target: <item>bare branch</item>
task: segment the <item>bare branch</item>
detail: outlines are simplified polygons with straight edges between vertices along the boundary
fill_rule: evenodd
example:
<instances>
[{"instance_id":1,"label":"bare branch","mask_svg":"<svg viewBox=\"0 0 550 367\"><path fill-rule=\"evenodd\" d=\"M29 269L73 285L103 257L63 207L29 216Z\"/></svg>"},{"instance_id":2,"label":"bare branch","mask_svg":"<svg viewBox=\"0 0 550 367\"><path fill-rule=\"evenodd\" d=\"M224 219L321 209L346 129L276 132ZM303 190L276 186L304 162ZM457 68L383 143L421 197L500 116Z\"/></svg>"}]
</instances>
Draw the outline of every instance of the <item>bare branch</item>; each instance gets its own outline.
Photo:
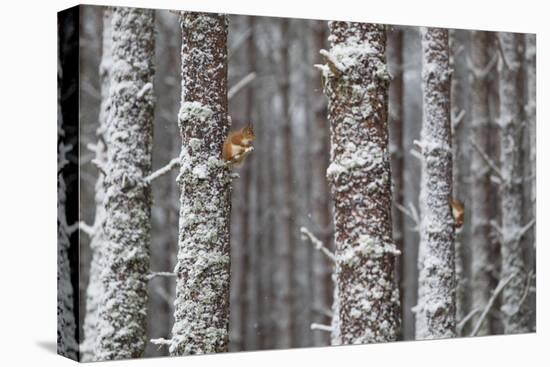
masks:
<instances>
[{"instance_id":1,"label":"bare branch","mask_svg":"<svg viewBox=\"0 0 550 367\"><path fill-rule=\"evenodd\" d=\"M150 280L157 277L176 277L176 274L172 272L152 272L145 277L147 278L145 279Z\"/></svg>"},{"instance_id":2,"label":"bare branch","mask_svg":"<svg viewBox=\"0 0 550 367\"><path fill-rule=\"evenodd\" d=\"M159 346L159 350L162 346L170 346L172 343L172 339L158 338L156 339L150 339L150 341L151 343Z\"/></svg>"},{"instance_id":3,"label":"bare branch","mask_svg":"<svg viewBox=\"0 0 550 367\"><path fill-rule=\"evenodd\" d=\"M87 224L83 221L79 221L81 222L78 222L78 228L84 233L91 237L94 235L95 231L93 227Z\"/></svg>"},{"instance_id":4,"label":"bare branch","mask_svg":"<svg viewBox=\"0 0 550 367\"><path fill-rule=\"evenodd\" d=\"M256 77L256 73L254 72L250 72L238 82L233 86L230 88L227 94L227 99L230 100L240 91L253 81Z\"/></svg>"},{"instance_id":5,"label":"bare branch","mask_svg":"<svg viewBox=\"0 0 550 367\"><path fill-rule=\"evenodd\" d=\"M518 241L522 239L522 238L534 225L536 221L534 217L531 221L521 228L519 230L516 234L516 238Z\"/></svg>"},{"instance_id":6,"label":"bare branch","mask_svg":"<svg viewBox=\"0 0 550 367\"><path fill-rule=\"evenodd\" d=\"M494 162L471 137L470 139L470 143L479 154L486 163L493 171L498 177L500 180L500 182L505 182L504 177L502 173L498 167Z\"/></svg>"},{"instance_id":7,"label":"bare branch","mask_svg":"<svg viewBox=\"0 0 550 367\"><path fill-rule=\"evenodd\" d=\"M180 157L176 157L171 160L168 164L152 173L144 179L144 180L146 184L150 184L156 179L168 173L173 169L178 166L179 166L180 161Z\"/></svg>"},{"instance_id":8,"label":"bare branch","mask_svg":"<svg viewBox=\"0 0 550 367\"><path fill-rule=\"evenodd\" d=\"M460 335L462 334L462 330L469 320L478 313L482 311L481 310L480 308L476 308L469 312L456 326L457 330L457 334Z\"/></svg>"},{"instance_id":9,"label":"bare branch","mask_svg":"<svg viewBox=\"0 0 550 367\"><path fill-rule=\"evenodd\" d=\"M98 170L104 175L106 176L107 174L107 170L103 161L99 160L96 158L95 158L91 160L91 163L95 165Z\"/></svg>"},{"instance_id":10,"label":"bare branch","mask_svg":"<svg viewBox=\"0 0 550 367\"><path fill-rule=\"evenodd\" d=\"M332 328L330 325L326 325L317 323L312 323L310 326L311 330L318 330L328 332L332 332Z\"/></svg>"},{"instance_id":11,"label":"bare branch","mask_svg":"<svg viewBox=\"0 0 550 367\"><path fill-rule=\"evenodd\" d=\"M304 241L308 241L313 245L315 249L320 251L329 259L333 262L335 262L335 255L323 245L322 241L315 237L315 235L309 231L306 227L301 227L300 230L301 235L301 239Z\"/></svg>"},{"instance_id":12,"label":"bare branch","mask_svg":"<svg viewBox=\"0 0 550 367\"><path fill-rule=\"evenodd\" d=\"M454 112L451 117L451 123L453 127L453 129L456 129L460 124L463 120L465 116L465 111L463 108L458 114L454 114Z\"/></svg>"},{"instance_id":13,"label":"bare branch","mask_svg":"<svg viewBox=\"0 0 550 367\"><path fill-rule=\"evenodd\" d=\"M471 337L476 336L480 329L484 321L493 305L499 294L505 287L516 275L516 273L512 273L508 278L500 281L497 286L494 290L492 295L484 309L475 326L473 330L470 335Z\"/></svg>"}]
</instances>

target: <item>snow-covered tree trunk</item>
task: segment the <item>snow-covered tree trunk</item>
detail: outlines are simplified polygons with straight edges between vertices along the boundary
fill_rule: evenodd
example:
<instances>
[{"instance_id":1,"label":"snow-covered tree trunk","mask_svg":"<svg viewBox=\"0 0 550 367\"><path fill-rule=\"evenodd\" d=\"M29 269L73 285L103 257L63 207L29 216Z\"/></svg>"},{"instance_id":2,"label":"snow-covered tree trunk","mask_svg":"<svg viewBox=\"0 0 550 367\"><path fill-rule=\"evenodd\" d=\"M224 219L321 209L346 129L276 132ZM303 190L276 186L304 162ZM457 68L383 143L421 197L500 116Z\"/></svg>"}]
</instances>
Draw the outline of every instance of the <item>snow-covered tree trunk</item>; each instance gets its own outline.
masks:
<instances>
[{"instance_id":1,"label":"snow-covered tree trunk","mask_svg":"<svg viewBox=\"0 0 550 367\"><path fill-rule=\"evenodd\" d=\"M204 13L185 12L181 16L182 40L182 99L178 120L182 141L182 147L178 180L181 189L178 261L175 270L177 278L174 323L169 351L173 355L213 353L227 351L228 343L229 308L230 245L231 181L229 169L221 158L222 144L230 128L227 113L227 20L224 15Z\"/></svg>"},{"instance_id":2,"label":"snow-covered tree trunk","mask_svg":"<svg viewBox=\"0 0 550 367\"><path fill-rule=\"evenodd\" d=\"M386 68L386 33L383 25L345 22L329 22L331 51L322 51L327 64L320 66L324 80L324 91L329 100L328 109L331 138L331 158L327 173L332 194L334 210L336 257L336 279L338 294L336 324L342 344L353 344L396 340L399 328L399 296L395 281L394 264L398 251L392 239L390 154L388 145L387 110L388 86L389 75Z\"/></svg>"},{"instance_id":3,"label":"snow-covered tree trunk","mask_svg":"<svg viewBox=\"0 0 550 367\"><path fill-rule=\"evenodd\" d=\"M418 263L419 271L418 302L415 308L416 318L416 339L426 339L450 337L455 336L455 274L454 251L454 223L449 203L452 191L452 160L450 114L450 80L448 30L433 28L421 28L423 57L422 78L423 104L423 122L420 145L422 157L422 167L420 205L421 227Z\"/></svg>"},{"instance_id":4,"label":"snow-covered tree trunk","mask_svg":"<svg viewBox=\"0 0 550 367\"><path fill-rule=\"evenodd\" d=\"M61 87L63 75L61 56L61 43L65 41L60 39L58 46L58 99L57 122L58 126L57 161L57 275L57 352L61 355L76 360L78 356L78 346L76 338L76 324L74 310L74 291L71 282L71 269L69 260L70 236L70 230L67 222L66 211L67 189L63 175L63 168L68 163L66 153L72 148L63 144L63 138L65 133L63 128L62 103Z\"/></svg>"},{"instance_id":5,"label":"snow-covered tree trunk","mask_svg":"<svg viewBox=\"0 0 550 367\"><path fill-rule=\"evenodd\" d=\"M152 84L154 72L153 62L154 50L154 10L116 7L112 12L112 65L109 92L109 110L107 118L105 135L107 148L105 207L106 212L105 227L106 241L101 278L103 292L98 311L98 341L95 352L97 360L110 360L142 357L146 345L147 279L149 268L150 222L150 187L144 183L144 178L150 174L152 143L154 101Z\"/></svg>"},{"instance_id":6,"label":"snow-covered tree trunk","mask_svg":"<svg viewBox=\"0 0 550 367\"><path fill-rule=\"evenodd\" d=\"M97 325L98 315L98 309L103 293L101 274L103 267L103 256L106 241L104 232L105 218L105 174L98 169L98 176L95 186L95 216L90 243L90 249L92 253L92 258L89 271L90 275L89 282L86 292L86 310L83 327L84 339L81 346L81 359L83 363L95 360L94 351L98 335ZM105 141L105 132L109 107L109 88L110 72L112 67L111 38L111 10L105 7L103 17L102 56L99 71L101 82L101 100L99 116L99 125L96 133L98 139L93 149L95 153L95 163L101 167L106 167L107 159Z\"/></svg>"},{"instance_id":7,"label":"snow-covered tree trunk","mask_svg":"<svg viewBox=\"0 0 550 367\"><path fill-rule=\"evenodd\" d=\"M467 120L465 117L467 108L467 102L464 97L464 89L467 82L465 40L460 30L449 30L450 67L452 71L451 82L451 93L450 120L451 132L452 160L453 164L452 171L452 198L460 202L468 209L466 185L463 184L467 176L467 169L466 160L469 155L466 151L467 144L465 140L465 135ZM456 298L456 320L462 320L466 313L466 306L467 281L465 271L465 265L463 259L465 238L464 223L455 230L454 242L455 256ZM465 214L466 219L469 217Z\"/></svg>"},{"instance_id":8,"label":"snow-covered tree trunk","mask_svg":"<svg viewBox=\"0 0 550 367\"><path fill-rule=\"evenodd\" d=\"M330 248L332 241L332 223L330 209L330 194L325 172L329 163L329 124L327 120L327 112L326 99L322 96L322 91L318 91L312 100L312 104L314 115L314 125L311 129L311 161L313 177L311 183L313 229L319 228L315 232L324 245ZM314 313L314 322L327 325L331 320L326 315L326 311L331 309L332 289L331 269L333 265L320 251L313 251L312 268L312 302ZM323 21L317 21L312 25L313 31L313 48L318 56L318 51L325 48L327 43L327 23ZM325 331L315 331L313 335L313 344L317 346L326 346L329 340ZM320 73L316 73L316 77L312 84L315 92L322 82Z\"/></svg>"},{"instance_id":9,"label":"snow-covered tree trunk","mask_svg":"<svg viewBox=\"0 0 550 367\"><path fill-rule=\"evenodd\" d=\"M471 252L471 309L483 310L489 301L491 288L491 249L489 236L490 226L490 208L489 193L491 189L490 176L490 170L479 151L474 150L470 158L471 170L471 238L469 247ZM489 33L481 31L472 31L471 36L470 58L471 62L470 77L472 81L471 118L471 142L484 151L488 151L489 143L489 93L488 74L485 70L489 65ZM488 319L481 326L477 335L487 335L490 331Z\"/></svg>"},{"instance_id":10,"label":"snow-covered tree trunk","mask_svg":"<svg viewBox=\"0 0 550 367\"><path fill-rule=\"evenodd\" d=\"M403 106L404 102L403 89L403 31L398 29L394 29L388 32L388 46L387 50L389 70L392 76L389 91L389 122L390 144L393 201L392 210L393 236L394 241L399 251L403 253L403 228L404 224L402 211L398 209L397 204L404 208L404 162L403 158L404 154L403 137ZM404 289L404 269L403 256L396 257L396 279L400 293L400 305L403 305ZM404 311L402 307L401 318L404 319Z\"/></svg>"},{"instance_id":11,"label":"snow-covered tree trunk","mask_svg":"<svg viewBox=\"0 0 550 367\"><path fill-rule=\"evenodd\" d=\"M525 54L527 81L527 99L525 107L528 126L529 138L529 153L531 184L530 204L532 207L532 217L536 219L536 34L527 34L525 37ZM535 234L533 238L536 243Z\"/></svg>"},{"instance_id":12,"label":"snow-covered tree trunk","mask_svg":"<svg viewBox=\"0 0 550 367\"><path fill-rule=\"evenodd\" d=\"M500 173L502 181L501 186L501 211L502 215L501 232L502 236L501 247L502 264L500 280L513 276L513 278L503 290L501 304L502 320L505 333L519 333L528 331L528 317L526 308L527 303L522 295L526 292L527 274L521 246L521 239L523 230L521 214L522 202L520 157L520 130L522 126L521 116L520 80L520 59L519 48L521 35L512 33L499 33L498 37L502 54L499 62L500 128Z\"/></svg>"}]
</instances>

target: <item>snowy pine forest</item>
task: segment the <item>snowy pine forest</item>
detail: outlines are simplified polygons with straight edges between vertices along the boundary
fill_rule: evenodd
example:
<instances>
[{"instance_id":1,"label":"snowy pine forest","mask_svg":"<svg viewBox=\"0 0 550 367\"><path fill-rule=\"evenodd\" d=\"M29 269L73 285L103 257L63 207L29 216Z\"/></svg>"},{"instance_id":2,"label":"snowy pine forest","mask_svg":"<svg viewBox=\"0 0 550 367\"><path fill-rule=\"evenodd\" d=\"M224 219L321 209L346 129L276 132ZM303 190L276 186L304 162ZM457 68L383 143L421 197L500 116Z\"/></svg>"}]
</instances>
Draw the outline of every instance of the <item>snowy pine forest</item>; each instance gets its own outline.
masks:
<instances>
[{"instance_id":1,"label":"snowy pine forest","mask_svg":"<svg viewBox=\"0 0 550 367\"><path fill-rule=\"evenodd\" d=\"M64 175L59 175L58 264L58 346L64 355L86 361L431 339L534 332L536 323L535 166L535 35L525 34L142 9L81 6L79 29L80 73L79 149L71 149L61 134L58 150L58 173L78 152L80 221L67 224ZM228 134L249 125L253 128L253 145L234 161L221 158ZM69 260L69 237L79 248L79 264ZM71 287L70 273L78 272L78 283Z\"/></svg>"}]
</instances>

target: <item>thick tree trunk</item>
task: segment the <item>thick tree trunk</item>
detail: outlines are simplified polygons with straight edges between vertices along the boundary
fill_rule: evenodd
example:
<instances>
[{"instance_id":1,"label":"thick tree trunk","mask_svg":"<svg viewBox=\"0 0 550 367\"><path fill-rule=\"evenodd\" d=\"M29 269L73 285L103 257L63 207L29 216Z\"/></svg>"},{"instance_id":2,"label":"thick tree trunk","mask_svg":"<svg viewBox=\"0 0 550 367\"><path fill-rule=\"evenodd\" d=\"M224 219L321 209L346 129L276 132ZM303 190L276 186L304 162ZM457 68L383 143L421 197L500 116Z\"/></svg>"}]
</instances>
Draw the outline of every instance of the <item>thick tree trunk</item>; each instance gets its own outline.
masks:
<instances>
[{"instance_id":1,"label":"thick tree trunk","mask_svg":"<svg viewBox=\"0 0 550 367\"><path fill-rule=\"evenodd\" d=\"M471 234L470 248L471 254L471 309L483 310L489 301L491 288L491 250L489 234L490 230L490 208L489 193L491 189L489 168L480 153L474 150L470 158L471 162ZM472 120L471 139L473 143L485 151L488 151L489 143L489 92L488 75L484 70L488 65L490 61L488 50L489 46L488 32L474 31L471 34L471 42L470 55L471 61L472 99L471 106ZM487 319L479 330L478 335L485 335L490 333L490 325Z\"/></svg>"},{"instance_id":2,"label":"thick tree trunk","mask_svg":"<svg viewBox=\"0 0 550 367\"><path fill-rule=\"evenodd\" d=\"M83 327L84 339L81 348L81 362L95 361L94 350L98 335L97 325L98 315L98 308L104 291L102 287L101 274L104 265L103 261L106 242L104 228L106 216L105 207L105 174L98 169L98 176L95 186L95 217L93 227L93 233L90 240L90 248L92 255L89 273L89 282L86 292L86 310ZM105 142L105 135L109 110L109 89L112 64L111 39L112 35L111 28L111 10L105 7L103 14L102 55L99 71L101 86L101 101L99 115L99 125L96 133L98 138L95 147L95 161L105 168L107 164L107 152Z\"/></svg>"},{"instance_id":3,"label":"thick tree trunk","mask_svg":"<svg viewBox=\"0 0 550 367\"><path fill-rule=\"evenodd\" d=\"M522 194L520 178L518 174L521 170L520 163L520 131L522 123L520 110L521 100L518 91L520 87L520 56L519 51L520 35L512 33L499 33L499 40L502 53L499 65L500 82L499 86L500 104L500 118L499 122L500 134L500 170L502 177L501 189L502 237L501 252L502 258L501 279L513 278L503 290L501 309L505 334L528 332L528 325L527 304L523 298L527 281L526 268L521 246L522 218L521 219Z\"/></svg>"},{"instance_id":4,"label":"thick tree trunk","mask_svg":"<svg viewBox=\"0 0 550 367\"><path fill-rule=\"evenodd\" d=\"M389 71L392 76L389 91L389 121L390 143L391 167L393 187L392 191L393 197L392 213L393 233L393 239L399 251L403 254L403 233L404 229L403 214L396 205L404 206L404 165L403 158L404 154L403 137L403 52L403 30L395 29L388 32L388 46L387 50ZM404 268L403 257L399 255L396 259L395 271L396 269L396 278L399 289L400 299L400 304L403 305L404 295ZM404 319L404 309L402 307L400 319ZM404 332L400 331L401 338Z\"/></svg>"},{"instance_id":5,"label":"thick tree trunk","mask_svg":"<svg viewBox=\"0 0 550 367\"><path fill-rule=\"evenodd\" d=\"M321 66L324 80L324 89L329 101L328 108L331 136L331 162L327 170L334 206L336 257L336 280L338 289L337 324L342 344L381 342L396 340L399 328L399 296L395 281L394 265L396 257L399 253L392 239L391 204L391 179L387 121L388 75L385 58L386 36L384 26L361 23L339 22L329 22L331 50L323 53L328 64Z\"/></svg>"},{"instance_id":6,"label":"thick tree trunk","mask_svg":"<svg viewBox=\"0 0 550 367\"><path fill-rule=\"evenodd\" d=\"M422 155L422 169L420 203L421 227L418 262L419 270L418 303L416 307L416 339L442 338L455 336L455 279L454 246L454 224L449 203L452 191L452 162L450 112L450 79L448 35L447 30L433 28L422 28L423 68L422 72L423 108L423 123L420 146Z\"/></svg>"},{"instance_id":7,"label":"thick tree trunk","mask_svg":"<svg viewBox=\"0 0 550 367\"><path fill-rule=\"evenodd\" d=\"M98 342L95 353L97 360L125 359L141 357L146 346L147 276L149 271L150 219L150 188L142 182L150 174L152 143L154 100L153 96L154 12L150 10L117 7L112 12L112 64L111 85L109 89L109 112L107 118L106 138L107 152L105 207L106 212L105 229L106 245L101 278L103 294L98 311Z\"/></svg>"},{"instance_id":8,"label":"thick tree trunk","mask_svg":"<svg viewBox=\"0 0 550 367\"><path fill-rule=\"evenodd\" d=\"M182 138L182 150L178 180L181 190L178 262L175 271L177 277L175 311L175 321L169 348L172 355L196 354L228 351L229 303L231 184L230 172L221 158L222 144L230 129L227 113L227 20L224 15L187 12L181 15L182 37L182 98L178 121Z\"/></svg>"},{"instance_id":9,"label":"thick tree trunk","mask_svg":"<svg viewBox=\"0 0 550 367\"><path fill-rule=\"evenodd\" d=\"M312 105L314 112L314 125L311 129L312 142L310 146L311 152L312 178L311 182L312 202L312 222L317 236L327 248L332 248L332 224L330 208L330 194L326 174L326 170L329 164L329 153L330 149L329 138L329 124L327 120L327 109L326 100L323 96L320 88L322 84L321 74L317 72L313 84L313 91L315 95L312 101ZM314 251L313 255L312 288L312 303L315 313L314 321L321 324L329 324L331 319L327 316L327 311L331 311L332 293L331 269L333 265L328 260L320 251ZM312 25L313 31L313 48L318 56L318 51L327 47L327 23L323 21L317 21ZM330 339L325 331L315 331L313 335L313 346L326 346Z\"/></svg>"}]
</instances>

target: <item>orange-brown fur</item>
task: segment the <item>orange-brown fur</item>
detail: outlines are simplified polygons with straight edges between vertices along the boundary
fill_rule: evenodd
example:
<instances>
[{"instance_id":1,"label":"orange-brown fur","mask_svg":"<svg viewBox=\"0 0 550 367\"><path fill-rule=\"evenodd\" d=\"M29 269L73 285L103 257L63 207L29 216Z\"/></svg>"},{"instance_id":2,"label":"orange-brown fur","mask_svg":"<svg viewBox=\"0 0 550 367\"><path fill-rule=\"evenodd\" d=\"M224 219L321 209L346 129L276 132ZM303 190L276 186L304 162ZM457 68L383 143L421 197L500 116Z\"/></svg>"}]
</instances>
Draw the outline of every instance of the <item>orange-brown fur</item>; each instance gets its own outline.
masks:
<instances>
[{"instance_id":1,"label":"orange-brown fur","mask_svg":"<svg viewBox=\"0 0 550 367\"><path fill-rule=\"evenodd\" d=\"M223 159L227 162L231 162L233 164L238 164L243 162L247 155L242 153L248 148L251 147L255 137L254 133L251 126L248 125L236 131L230 132L224 141L222 155Z\"/></svg>"},{"instance_id":2,"label":"orange-brown fur","mask_svg":"<svg viewBox=\"0 0 550 367\"><path fill-rule=\"evenodd\" d=\"M449 202L455 222L455 227L458 228L462 226L464 222L464 207L462 203L460 201L451 199Z\"/></svg>"}]
</instances>

